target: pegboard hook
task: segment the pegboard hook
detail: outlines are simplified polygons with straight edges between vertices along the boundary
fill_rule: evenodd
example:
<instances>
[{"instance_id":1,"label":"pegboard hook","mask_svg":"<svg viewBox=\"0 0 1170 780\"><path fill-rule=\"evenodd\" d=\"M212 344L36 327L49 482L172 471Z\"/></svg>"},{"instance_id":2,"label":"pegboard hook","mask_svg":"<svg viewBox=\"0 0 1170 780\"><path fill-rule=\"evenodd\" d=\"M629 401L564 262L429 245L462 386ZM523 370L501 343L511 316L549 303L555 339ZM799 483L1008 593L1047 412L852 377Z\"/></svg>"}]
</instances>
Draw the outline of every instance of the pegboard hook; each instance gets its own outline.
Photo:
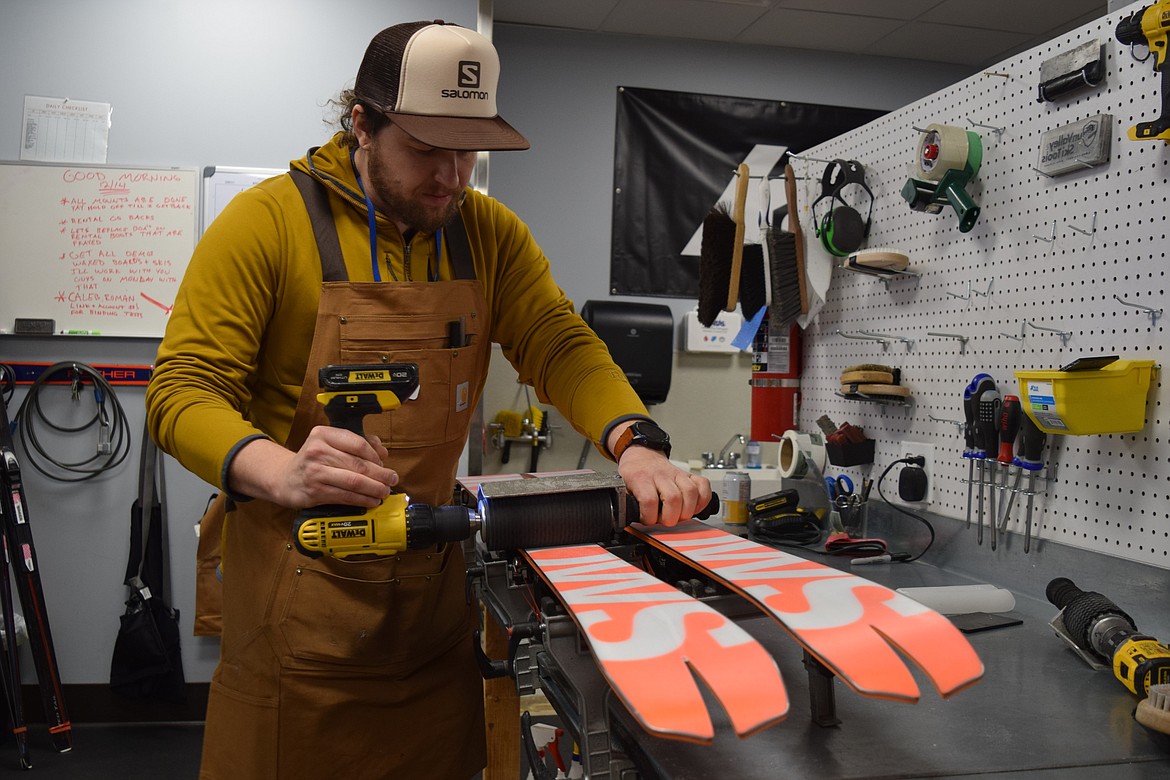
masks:
<instances>
[{"instance_id":1,"label":"pegboard hook","mask_svg":"<svg viewBox=\"0 0 1170 780\"><path fill-rule=\"evenodd\" d=\"M934 416L928 412L928 416L931 421L943 423L948 423L956 426L961 432L964 427L964 423L963 421L940 418Z\"/></svg>"},{"instance_id":2,"label":"pegboard hook","mask_svg":"<svg viewBox=\"0 0 1170 780\"><path fill-rule=\"evenodd\" d=\"M1068 225L1069 228L1081 234L1091 236L1095 235L1097 226L1098 213L1094 212L1092 219L1092 224L1090 230L1086 231L1071 224Z\"/></svg>"},{"instance_id":3,"label":"pegboard hook","mask_svg":"<svg viewBox=\"0 0 1170 780\"><path fill-rule=\"evenodd\" d=\"M988 285L986 291L980 291L976 289L972 286L971 291L976 295L983 297L989 297L991 293L993 283L994 279L989 279Z\"/></svg>"},{"instance_id":4,"label":"pegboard hook","mask_svg":"<svg viewBox=\"0 0 1170 780\"><path fill-rule=\"evenodd\" d=\"M1005 128L998 127L991 125L975 122L968 116L967 119L968 124L974 127L986 128L996 133L997 140L1002 140L1002 136L1005 131Z\"/></svg>"},{"instance_id":5,"label":"pegboard hook","mask_svg":"<svg viewBox=\"0 0 1170 780\"><path fill-rule=\"evenodd\" d=\"M1043 241L1047 243L1053 243L1056 239L1056 222L1052 221L1052 227L1051 236L1049 237L1040 236L1033 234L1031 238L1038 240Z\"/></svg>"},{"instance_id":6,"label":"pegboard hook","mask_svg":"<svg viewBox=\"0 0 1170 780\"><path fill-rule=\"evenodd\" d=\"M1072 333L1063 331L1059 329L1043 326L1036 325L1030 321L1025 321L1023 326L1040 330L1057 333L1060 337L1063 345L1071 337Z\"/></svg>"},{"instance_id":7,"label":"pegboard hook","mask_svg":"<svg viewBox=\"0 0 1170 780\"><path fill-rule=\"evenodd\" d=\"M883 339L889 339L901 341L905 344L908 352L912 349L914 343L913 339L895 335L882 334L865 331L859 331L858 333L865 336Z\"/></svg>"},{"instance_id":8,"label":"pegboard hook","mask_svg":"<svg viewBox=\"0 0 1170 780\"><path fill-rule=\"evenodd\" d=\"M1163 313L1163 309L1150 307L1140 304L1127 301L1114 294L1114 299L1123 305L1137 308L1143 310L1149 314L1151 318L1152 324L1156 324L1158 317Z\"/></svg>"},{"instance_id":9,"label":"pegboard hook","mask_svg":"<svg viewBox=\"0 0 1170 780\"><path fill-rule=\"evenodd\" d=\"M889 343L888 338L880 337L862 332L855 334L846 333L838 329L834 332L844 338L877 341L881 343L884 352L888 347Z\"/></svg>"},{"instance_id":10,"label":"pegboard hook","mask_svg":"<svg viewBox=\"0 0 1170 780\"><path fill-rule=\"evenodd\" d=\"M795 159L799 161L806 162L804 161L815 162L825 164L832 164L834 161L799 155L790 152L789 155L790 159Z\"/></svg>"},{"instance_id":11,"label":"pegboard hook","mask_svg":"<svg viewBox=\"0 0 1170 780\"><path fill-rule=\"evenodd\" d=\"M960 343L960 353L965 353L965 346L969 338L966 336L954 334L935 332L928 332L928 335L958 340Z\"/></svg>"},{"instance_id":12,"label":"pegboard hook","mask_svg":"<svg viewBox=\"0 0 1170 780\"><path fill-rule=\"evenodd\" d=\"M949 296L957 298L964 300L970 301L972 297L972 286L969 279L967 282L967 292L966 296L955 293L948 291L945 293Z\"/></svg>"}]
</instances>

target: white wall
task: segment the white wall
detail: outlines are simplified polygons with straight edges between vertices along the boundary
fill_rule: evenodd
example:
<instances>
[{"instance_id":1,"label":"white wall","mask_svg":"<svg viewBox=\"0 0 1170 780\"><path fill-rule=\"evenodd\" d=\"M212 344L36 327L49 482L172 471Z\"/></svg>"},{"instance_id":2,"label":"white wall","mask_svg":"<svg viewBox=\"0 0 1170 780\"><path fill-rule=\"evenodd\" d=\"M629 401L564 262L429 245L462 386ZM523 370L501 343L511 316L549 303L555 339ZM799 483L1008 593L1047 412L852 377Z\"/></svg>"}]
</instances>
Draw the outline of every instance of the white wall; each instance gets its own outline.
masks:
<instances>
[{"instance_id":1,"label":"white wall","mask_svg":"<svg viewBox=\"0 0 1170 780\"><path fill-rule=\"evenodd\" d=\"M325 102L351 81L366 44L383 26L410 19L439 17L474 26L477 4L472 0L336 0L327 4L305 0L104 0L0 0L0 159L18 159L24 94L111 102L113 111L108 163L117 165L282 167L331 133L323 123ZM532 152L493 155L490 190L531 222L568 294L578 302L606 295L615 90L618 84L894 109L967 74L950 66L922 67L899 62L744 47L546 32L497 25L495 32L505 67L500 110L535 143ZM102 479L70 487L27 473L28 499L62 679L67 683L105 683L125 591L121 584L127 553L128 514L136 484L136 454ZM750 362L737 356L703 358L679 354L670 400L660 415L686 449L716 449L748 420L746 380ZM194 537L190 531L211 489L170 462L168 476L174 597L188 631L193 610ZM52 362L69 358L91 363L150 364L157 344L154 340L50 340L1 336L0 361ZM187 636L183 649L188 681L208 680L218 652L216 642ZM487 416L511 406L516 389L505 361L495 360ZM142 426L142 392L131 388L119 393L136 438ZM576 461L581 439L563 438L541 465ZM7 258L0 275L29 271ZM25 677L31 683L31 663L26 658ZM671 302L677 313L691 304Z\"/></svg>"}]
</instances>

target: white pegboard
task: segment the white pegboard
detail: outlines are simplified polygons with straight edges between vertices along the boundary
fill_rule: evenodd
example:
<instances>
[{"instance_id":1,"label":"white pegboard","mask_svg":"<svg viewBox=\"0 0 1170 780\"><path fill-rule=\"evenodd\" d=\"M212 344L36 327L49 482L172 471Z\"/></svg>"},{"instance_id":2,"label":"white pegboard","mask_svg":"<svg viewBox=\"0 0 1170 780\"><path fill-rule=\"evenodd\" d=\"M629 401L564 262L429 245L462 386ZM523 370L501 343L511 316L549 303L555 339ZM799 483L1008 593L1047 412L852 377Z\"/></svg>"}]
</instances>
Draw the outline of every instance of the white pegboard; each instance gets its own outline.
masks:
<instances>
[{"instance_id":1,"label":"white pegboard","mask_svg":"<svg viewBox=\"0 0 1170 780\"><path fill-rule=\"evenodd\" d=\"M930 442L935 446L933 513L962 519L967 507L967 463L961 430L963 390L977 372L991 373L1002 393L1019 394L1014 371L1057 368L1079 356L1112 354L1166 364L1164 319L1120 301L1163 310L1166 304L1167 215L1170 210L1170 145L1157 141L1130 141L1127 128L1161 114L1160 80L1149 61L1137 62L1115 36L1117 22L1142 6L1134 4L802 154L793 164L802 181L800 211L813 263L834 263L826 303L806 330L800 428L814 431L819 415L861 426L878 443L872 477L899 456L902 441ZM1034 505L1033 536L1170 569L1170 437L1166 390L1156 371L1147 403L1145 430L1136 434L1050 436L1046 457L1056 476ZM819 191L826 160L860 160L875 200L869 247L900 247L918 275L884 280L847 271L816 245L809 208ZM912 210L900 193L912 170L922 128L936 122L979 132L984 148L982 168L968 190L982 211L972 231L962 234L953 208L936 216ZM1110 160L1099 166L1050 179L1035 170L1042 133L1097 114L1114 116ZM1045 60L1095 38L1105 46L1105 81L1051 102L1037 102L1040 66ZM887 406L840 397L838 377L843 369L862 362L898 366L915 399L910 407ZM888 343L843 338L839 333L877 332L913 341ZM1008 528L1023 533L1023 507L1018 501Z\"/></svg>"}]
</instances>

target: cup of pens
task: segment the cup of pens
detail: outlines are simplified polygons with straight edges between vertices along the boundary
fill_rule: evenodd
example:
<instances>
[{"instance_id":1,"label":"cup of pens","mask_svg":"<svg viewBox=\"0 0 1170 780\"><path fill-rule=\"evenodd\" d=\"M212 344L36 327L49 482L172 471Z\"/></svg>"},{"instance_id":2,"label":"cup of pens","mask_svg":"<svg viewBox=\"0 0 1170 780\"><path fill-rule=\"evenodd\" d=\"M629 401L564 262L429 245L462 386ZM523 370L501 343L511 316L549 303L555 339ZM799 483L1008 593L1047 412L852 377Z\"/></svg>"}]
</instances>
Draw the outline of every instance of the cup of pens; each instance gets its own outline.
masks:
<instances>
[{"instance_id":1,"label":"cup of pens","mask_svg":"<svg viewBox=\"0 0 1170 780\"><path fill-rule=\"evenodd\" d=\"M835 477L825 477L825 483L829 496L832 514L836 516L832 525L852 538L865 538L868 505L866 484L860 492L856 492L852 481L846 474Z\"/></svg>"}]
</instances>

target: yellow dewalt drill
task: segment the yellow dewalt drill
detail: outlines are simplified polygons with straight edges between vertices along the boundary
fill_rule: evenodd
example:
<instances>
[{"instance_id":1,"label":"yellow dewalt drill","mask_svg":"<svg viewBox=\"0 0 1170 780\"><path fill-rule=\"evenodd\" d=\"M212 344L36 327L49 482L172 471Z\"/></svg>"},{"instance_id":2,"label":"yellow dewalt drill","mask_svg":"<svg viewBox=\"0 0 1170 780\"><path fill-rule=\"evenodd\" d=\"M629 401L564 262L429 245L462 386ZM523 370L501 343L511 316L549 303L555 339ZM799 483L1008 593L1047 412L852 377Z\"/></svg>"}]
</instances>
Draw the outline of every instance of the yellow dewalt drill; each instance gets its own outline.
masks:
<instances>
[{"instance_id":1,"label":"yellow dewalt drill","mask_svg":"<svg viewBox=\"0 0 1170 780\"><path fill-rule=\"evenodd\" d=\"M422 549L442 541L460 541L469 537L473 529L471 510L458 506L435 507L423 504L409 504L406 494L391 494L377 507L371 509L345 505L324 505L304 509L294 523L294 543L301 553L311 557L319 557L324 554L339 558L361 555L390 555L406 549ZM417 364L399 363L395 364L333 365L320 369L318 376L322 391L317 396L331 425L364 435L364 417L369 414L377 414L398 408L403 402L417 397L419 385Z\"/></svg>"},{"instance_id":2,"label":"yellow dewalt drill","mask_svg":"<svg viewBox=\"0 0 1170 780\"><path fill-rule=\"evenodd\" d=\"M1139 123L1128 130L1130 140L1162 140L1170 144L1170 69L1167 65L1167 40L1170 33L1170 0L1160 0L1141 9L1118 23L1115 36L1122 43L1132 46L1145 43L1154 58L1154 70L1161 75L1162 114L1152 122Z\"/></svg>"}]
</instances>

